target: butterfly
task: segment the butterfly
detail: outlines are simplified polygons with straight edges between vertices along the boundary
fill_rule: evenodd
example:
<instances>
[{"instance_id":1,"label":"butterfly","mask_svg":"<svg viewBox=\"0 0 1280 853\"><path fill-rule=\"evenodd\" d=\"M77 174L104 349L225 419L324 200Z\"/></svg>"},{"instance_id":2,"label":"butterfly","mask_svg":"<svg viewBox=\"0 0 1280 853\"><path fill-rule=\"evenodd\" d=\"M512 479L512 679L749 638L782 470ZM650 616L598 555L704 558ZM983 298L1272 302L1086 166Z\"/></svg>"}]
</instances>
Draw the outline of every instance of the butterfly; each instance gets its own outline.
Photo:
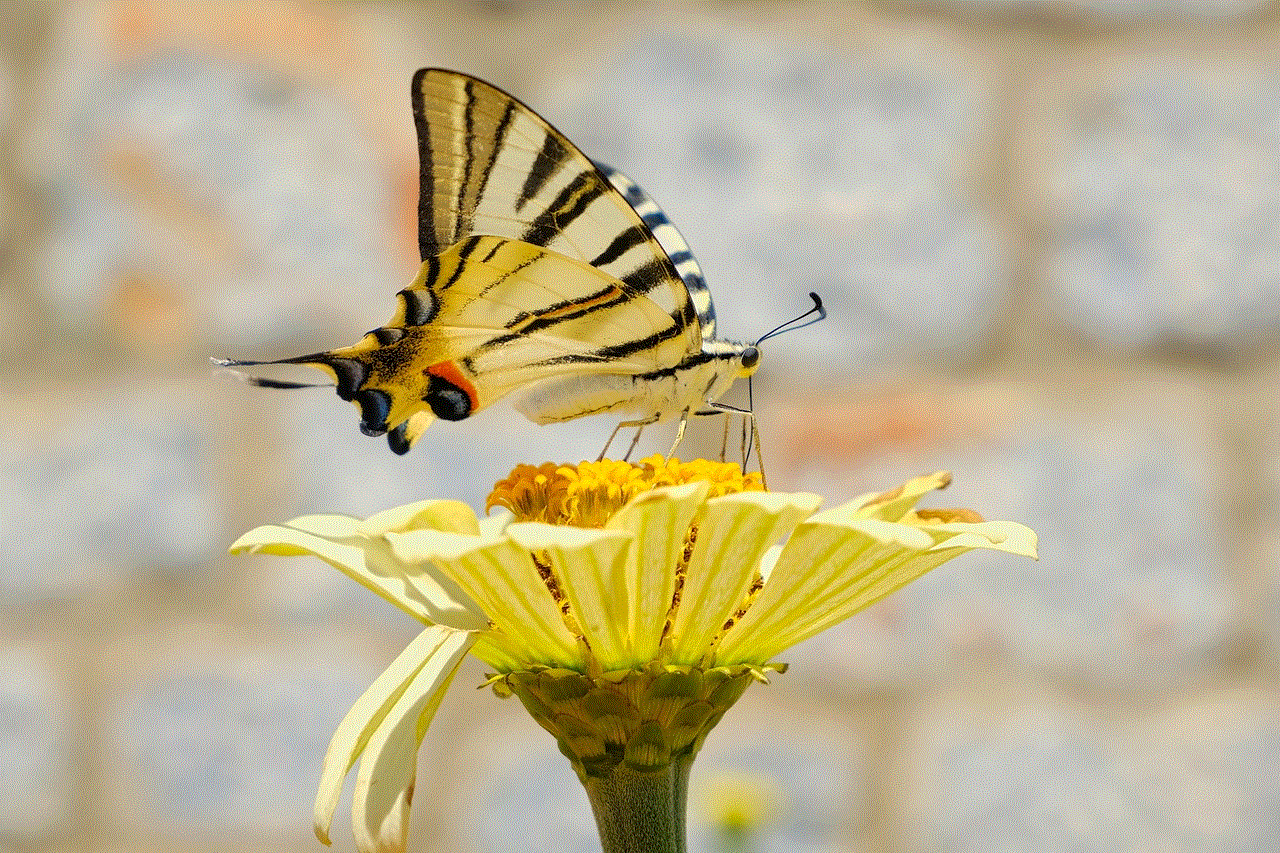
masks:
<instances>
[{"instance_id":1,"label":"butterfly","mask_svg":"<svg viewBox=\"0 0 1280 853\"><path fill-rule=\"evenodd\" d=\"M398 308L391 320L346 348L268 361L214 359L221 366L310 365L332 377L339 397L357 405L365 435L386 435L392 451L405 454L434 419L461 421L517 391L516 409L540 425L601 413L629 413L619 425L637 427L679 417L678 445L689 416L740 410L717 402L738 378L749 377L760 366L759 344L718 339L712 299L700 268L685 241L655 202L625 175L584 155L561 133L513 96L472 76L443 69L420 69L413 77L412 98L420 161L419 242L422 263L414 283L397 294ZM252 377L252 383L269 387L303 387L308 384ZM826 316L817 295L812 295L819 317Z\"/></svg>"}]
</instances>

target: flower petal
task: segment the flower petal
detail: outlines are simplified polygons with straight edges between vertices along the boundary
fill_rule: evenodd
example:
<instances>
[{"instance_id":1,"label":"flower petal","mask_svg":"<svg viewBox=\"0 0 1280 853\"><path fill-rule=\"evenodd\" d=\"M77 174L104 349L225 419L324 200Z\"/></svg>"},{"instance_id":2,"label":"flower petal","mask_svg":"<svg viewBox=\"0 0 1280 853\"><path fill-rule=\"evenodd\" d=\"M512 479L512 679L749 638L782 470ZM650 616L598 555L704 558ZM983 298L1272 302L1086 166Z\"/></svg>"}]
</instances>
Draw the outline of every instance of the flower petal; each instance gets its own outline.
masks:
<instances>
[{"instance_id":1,"label":"flower petal","mask_svg":"<svg viewBox=\"0 0 1280 853\"><path fill-rule=\"evenodd\" d=\"M693 482L684 485L656 488L633 499L609 520L606 528L631 531L634 538L626 565L626 575L618 589L621 593L605 597L612 605L610 618L625 626L630 645L629 659L616 668L623 668L657 658L665 622L665 615L670 609L675 589L677 565L682 562L688 529L711 487L707 482Z\"/></svg>"},{"instance_id":2,"label":"flower petal","mask_svg":"<svg viewBox=\"0 0 1280 853\"><path fill-rule=\"evenodd\" d=\"M502 534L515 517L509 510L500 509L488 516L479 520L478 527L478 534L484 537L492 538Z\"/></svg>"},{"instance_id":3,"label":"flower petal","mask_svg":"<svg viewBox=\"0 0 1280 853\"><path fill-rule=\"evenodd\" d=\"M529 552L504 537L481 537L437 531L417 530L386 535L397 558L408 563L434 562L483 610L496 633L523 645L525 662L572 668L581 667L581 657L575 637L567 629L559 604L552 596Z\"/></svg>"},{"instance_id":4,"label":"flower petal","mask_svg":"<svg viewBox=\"0 0 1280 853\"><path fill-rule=\"evenodd\" d=\"M632 608L627 593L627 558L633 543L633 534L624 530L589 529L548 525L540 522L511 523L506 532L516 544L533 552L546 554L578 628L595 657L605 671L627 668L638 661L632 660L627 615ZM665 608L654 617L661 623Z\"/></svg>"},{"instance_id":5,"label":"flower petal","mask_svg":"<svg viewBox=\"0 0 1280 853\"><path fill-rule=\"evenodd\" d=\"M356 535L362 522L358 519L350 516L334 514L312 514L298 517L284 523L288 527L307 532L329 539L339 539Z\"/></svg>"},{"instance_id":6,"label":"flower petal","mask_svg":"<svg viewBox=\"0 0 1280 853\"><path fill-rule=\"evenodd\" d=\"M450 636L443 637L369 738L361 758L353 793L353 826L357 849L362 853L402 853L406 848L409 812L414 790L418 749L429 725L462 659L472 644L472 636L454 631Z\"/></svg>"},{"instance_id":7,"label":"flower petal","mask_svg":"<svg viewBox=\"0 0 1280 853\"><path fill-rule=\"evenodd\" d=\"M894 522L898 521L915 506L921 497L931 491L942 489L951 483L952 478L950 472L938 472L914 478L906 483L888 492L868 498L863 497L835 509L856 508L857 516L865 518L874 518Z\"/></svg>"},{"instance_id":8,"label":"flower petal","mask_svg":"<svg viewBox=\"0 0 1280 853\"><path fill-rule=\"evenodd\" d=\"M477 535L480 531L477 516L468 504L455 500L426 500L383 511L360 523L358 531L369 536L378 536L388 532L402 532L414 529L429 529Z\"/></svg>"},{"instance_id":9,"label":"flower petal","mask_svg":"<svg viewBox=\"0 0 1280 853\"><path fill-rule=\"evenodd\" d=\"M765 663L785 649L836 624L957 555L976 548L993 548L1027 554L1027 530L1020 525L997 523L935 525L949 530L940 542L927 529L870 518L858 518L859 510L848 505L818 514L795 530L769 575L766 585L745 615L726 633L716 656L721 661Z\"/></svg>"},{"instance_id":10,"label":"flower petal","mask_svg":"<svg viewBox=\"0 0 1280 853\"><path fill-rule=\"evenodd\" d=\"M451 580L430 571L407 573L403 564L395 558L386 539L346 533L360 523L343 516L306 516L283 525L268 525L256 528L241 536L229 549L231 553L250 552L289 556L314 555L421 621L445 625L460 630L474 630L487 624L484 614Z\"/></svg>"},{"instance_id":11,"label":"flower petal","mask_svg":"<svg viewBox=\"0 0 1280 853\"><path fill-rule=\"evenodd\" d=\"M932 550L941 550L949 548L960 548L966 550L981 548L1000 551L1038 559L1038 538L1034 531L1019 523L1007 521L992 521L975 523L956 523L922 526L925 531L950 534L936 543Z\"/></svg>"},{"instance_id":12,"label":"flower petal","mask_svg":"<svg viewBox=\"0 0 1280 853\"><path fill-rule=\"evenodd\" d=\"M315 832L321 843L330 844L329 830L345 776L366 747L375 730L385 721L397 702L407 695L419 696L424 690L443 695L456 666L473 642L473 635L433 624L421 632L363 694L343 719L330 742L323 764L321 779L314 807Z\"/></svg>"},{"instance_id":13,"label":"flower petal","mask_svg":"<svg viewBox=\"0 0 1280 853\"><path fill-rule=\"evenodd\" d=\"M757 575L763 553L777 541L792 532L798 524L813 513L822 500L817 494L744 492L711 499L705 503L696 521L698 533L671 630L673 641L672 662L678 664L697 664L708 650L708 645L742 604Z\"/></svg>"}]
</instances>

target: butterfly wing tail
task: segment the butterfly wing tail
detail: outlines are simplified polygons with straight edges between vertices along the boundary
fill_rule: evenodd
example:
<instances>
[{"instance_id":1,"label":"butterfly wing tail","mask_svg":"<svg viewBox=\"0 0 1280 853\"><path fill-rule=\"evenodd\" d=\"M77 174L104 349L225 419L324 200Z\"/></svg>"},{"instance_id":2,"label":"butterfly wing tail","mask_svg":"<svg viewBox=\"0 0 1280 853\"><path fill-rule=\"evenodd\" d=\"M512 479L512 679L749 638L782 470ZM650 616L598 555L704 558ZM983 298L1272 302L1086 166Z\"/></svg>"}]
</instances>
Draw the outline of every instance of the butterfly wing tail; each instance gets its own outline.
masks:
<instances>
[{"instance_id":1,"label":"butterfly wing tail","mask_svg":"<svg viewBox=\"0 0 1280 853\"><path fill-rule=\"evenodd\" d=\"M472 400L452 383L425 374L421 388L409 387L414 373L400 369L408 355L396 352L406 337L403 329L395 329L393 334L385 327L371 332L355 345L334 350L273 360L257 360L214 358L212 363L231 370L238 378L258 387L289 389L311 387L334 387L339 397L355 404L361 413L360 429L365 435L376 436L386 434L391 449L398 454L405 454L437 416L428 407L437 409L450 419L460 419L470 414ZM332 383L308 383L246 374L234 368L301 365L321 370L332 379ZM420 334L408 347L414 353L421 352L429 364L433 363L431 348ZM431 396L446 398L440 403L433 404ZM465 384L465 376L456 379Z\"/></svg>"},{"instance_id":2,"label":"butterfly wing tail","mask_svg":"<svg viewBox=\"0 0 1280 853\"><path fill-rule=\"evenodd\" d=\"M242 367L254 367L273 364L277 362L210 357L210 362L224 370L219 372L233 377L252 386L277 389L292 389L316 387L333 387L333 383L315 383L286 380L280 380L268 377L255 376L235 368Z\"/></svg>"},{"instance_id":3,"label":"butterfly wing tail","mask_svg":"<svg viewBox=\"0 0 1280 853\"><path fill-rule=\"evenodd\" d=\"M426 429L435 419L434 413L425 411L419 411L387 432L388 444L395 453L402 455L408 452L413 445Z\"/></svg>"}]
</instances>

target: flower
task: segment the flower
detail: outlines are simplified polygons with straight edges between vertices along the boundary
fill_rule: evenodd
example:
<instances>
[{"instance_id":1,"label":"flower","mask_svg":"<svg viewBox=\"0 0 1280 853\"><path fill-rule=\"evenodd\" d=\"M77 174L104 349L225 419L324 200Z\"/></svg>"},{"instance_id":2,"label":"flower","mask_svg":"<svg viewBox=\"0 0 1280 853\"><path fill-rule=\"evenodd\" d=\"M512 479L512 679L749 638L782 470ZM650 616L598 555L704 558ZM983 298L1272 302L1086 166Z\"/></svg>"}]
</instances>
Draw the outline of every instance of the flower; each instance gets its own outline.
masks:
<instances>
[{"instance_id":1,"label":"flower","mask_svg":"<svg viewBox=\"0 0 1280 853\"><path fill-rule=\"evenodd\" d=\"M637 465L609 460L572 466L520 466L496 486L488 504L508 511L483 520L459 501L426 501L382 512L364 521L344 516L308 516L249 531L230 550L320 557L424 623L425 629L359 699L338 728L325 759L315 813L316 834L325 844L343 779L359 758L352 820L361 852L403 850L418 746L461 660L469 652L494 670L488 682L499 695L515 695L556 738L590 795L606 850L683 849L684 779L706 734L749 685L785 668L775 657L965 551L987 549L1034 557L1035 533L1013 522L985 522L973 511L914 509L920 497L949 483L948 473L919 477L888 493L867 495L820 513L818 495L764 492L759 480L731 464L651 458ZM670 800L663 826L637 827L622 801L634 804L638 796Z\"/></svg>"}]
</instances>

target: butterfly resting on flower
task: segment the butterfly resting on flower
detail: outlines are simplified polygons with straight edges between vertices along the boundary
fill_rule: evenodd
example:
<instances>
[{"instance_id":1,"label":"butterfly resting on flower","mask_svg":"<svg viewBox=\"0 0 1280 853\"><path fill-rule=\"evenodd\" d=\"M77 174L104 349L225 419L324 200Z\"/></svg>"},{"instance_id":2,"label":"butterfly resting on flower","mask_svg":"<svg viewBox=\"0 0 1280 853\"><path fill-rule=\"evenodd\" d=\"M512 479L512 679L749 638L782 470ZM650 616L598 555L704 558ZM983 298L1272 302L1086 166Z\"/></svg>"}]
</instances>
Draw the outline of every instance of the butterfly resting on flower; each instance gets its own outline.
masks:
<instances>
[{"instance_id":1,"label":"butterfly resting on flower","mask_svg":"<svg viewBox=\"0 0 1280 853\"><path fill-rule=\"evenodd\" d=\"M515 407L533 421L546 424L598 413L629 413L618 428L680 418L677 445L689 415L741 411L717 402L738 378L749 377L760 363L758 345L717 339L711 293L686 243L652 199L626 176L583 155L571 142L518 100L481 80L453 71L423 68L414 75L412 95L420 158L419 242L422 264L414 283L398 293L398 309L390 321L347 348L269 361L214 359L223 366L310 365L331 375L340 397L358 405L363 433L386 436L393 451L404 454L434 419L463 420L512 392L520 393ZM306 384L253 377L252 383L269 387L302 387ZM812 312L825 317L819 298Z\"/></svg>"}]
</instances>

